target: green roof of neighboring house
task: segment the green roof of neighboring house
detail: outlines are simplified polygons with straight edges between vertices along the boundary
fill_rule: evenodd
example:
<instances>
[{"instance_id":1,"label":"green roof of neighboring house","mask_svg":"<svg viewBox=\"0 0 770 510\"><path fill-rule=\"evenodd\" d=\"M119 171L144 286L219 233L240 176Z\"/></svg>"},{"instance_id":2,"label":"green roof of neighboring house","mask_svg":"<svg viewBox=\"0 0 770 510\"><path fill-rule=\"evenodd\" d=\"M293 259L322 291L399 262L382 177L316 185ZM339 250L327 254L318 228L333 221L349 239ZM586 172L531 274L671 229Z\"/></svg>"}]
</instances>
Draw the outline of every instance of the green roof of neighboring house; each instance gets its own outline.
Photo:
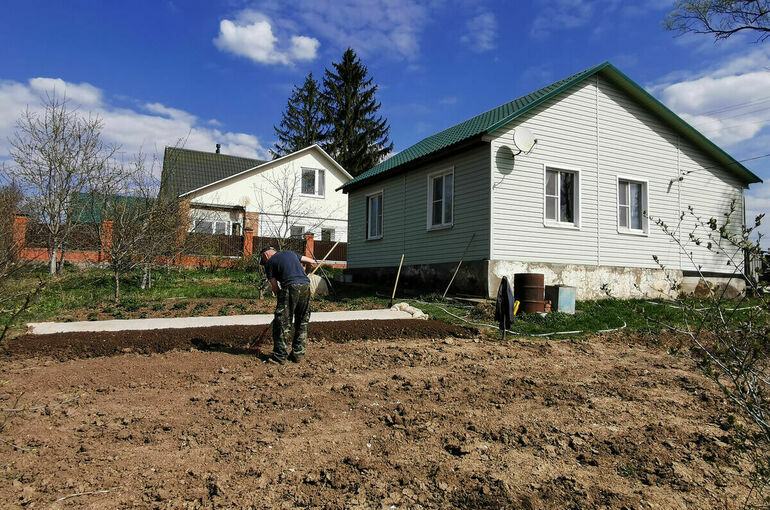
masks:
<instances>
[{"instance_id":1,"label":"green roof of neighboring house","mask_svg":"<svg viewBox=\"0 0 770 510\"><path fill-rule=\"evenodd\" d=\"M173 147L165 147L161 180L163 190L177 196L265 163L265 161L255 159L232 156L219 153L213 153Z\"/></svg>"},{"instance_id":2,"label":"green roof of neighboring house","mask_svg":"<svg viewBox=\"0 0 770 510\"><path fill-rule=\"evenodd\" d=\"M103 219L105 208L109 208L107 212L113 212L118 207L136 208L139 214L151 207L156 198L148 197L117 195L103 196L99 194L81 193L77 193L72 198L70 206L70 213L74 223L85 224L100 223Z\"/></svg>"},{"instance_id":3,"label":"green roof of neighboring house","mask_svg":"<svg viewBox=\"0 0 770 510\"><path fill-rule=\"evenodd\" d=\"M363 184L394 173L406 164L436 155L463 142L491 133L528 111L569 88L598 73L607 78L612 82L661 118L698 147L731 170L740 178L749 183L762 182L758 177L675 114L607 61L563 79L483 113L426 138L386 160L344 184L341 189L346 190L353 186Z\"/></svg>"}]
</instances>

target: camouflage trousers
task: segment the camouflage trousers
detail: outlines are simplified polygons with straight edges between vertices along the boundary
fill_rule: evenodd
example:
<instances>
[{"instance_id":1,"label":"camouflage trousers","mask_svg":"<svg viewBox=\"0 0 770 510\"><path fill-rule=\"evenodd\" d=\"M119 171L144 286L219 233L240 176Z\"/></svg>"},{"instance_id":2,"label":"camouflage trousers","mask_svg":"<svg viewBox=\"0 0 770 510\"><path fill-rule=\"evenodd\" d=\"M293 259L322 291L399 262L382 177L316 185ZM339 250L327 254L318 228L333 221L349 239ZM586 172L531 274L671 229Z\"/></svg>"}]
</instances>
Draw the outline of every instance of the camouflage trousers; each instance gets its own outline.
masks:
<instances>
[{"instance_id":1,"label":"camouflage trousers","mask_svg":"<svg viewBox=\"0 0 770 510\"><path fill-rule=\"evenodd\" d=\"M287 359L288 354L287 350L291 333L292 323L294 326L294 335L291 344L292 350L295 356L299 357L305 354L307 338L307 329L310 317L310 286L306 284L290 284L278 292L273 324L273 339L274 343L273 356L279 360L283 361Z\"/></svg>"}]
</instances>

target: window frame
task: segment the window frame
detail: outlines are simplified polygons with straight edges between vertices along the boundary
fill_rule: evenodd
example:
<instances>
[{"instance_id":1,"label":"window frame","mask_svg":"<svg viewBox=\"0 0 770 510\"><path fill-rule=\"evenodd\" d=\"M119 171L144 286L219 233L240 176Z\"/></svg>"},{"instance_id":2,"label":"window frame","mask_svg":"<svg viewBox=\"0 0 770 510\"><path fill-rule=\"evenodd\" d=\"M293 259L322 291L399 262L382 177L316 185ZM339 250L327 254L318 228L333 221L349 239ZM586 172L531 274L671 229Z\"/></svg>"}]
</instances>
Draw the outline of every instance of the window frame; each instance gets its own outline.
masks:
<instances>
[{"instance_id":1,"label":"window frame","mask_svg":"<svg viewBox=\"0 0 770 510\"><path fill-rule=\"evenodd\" d=\"M453 228L455 216L454 208L456 200L456 191L455 166L441 169L427 174L427 202L426 231L439 230ZM433 225L433 182L435 178L448 176L446 175L452 175L452 193L451 216L451 221L445 223L443 216L445 212L445 196L442 196L442 223ZM442 193L444 189L444 182L442 179Z\"/></svg>"},{"instance_id":2,"label":"window frame","mask_svg":"<svg viewBox=\"0 0 770 510\"><path fill-rule=\"evenodd\" d=\"M649 223L648 219L649 213L649 180L623 175L616 175L616 183L615 187L616 203L615 209L616 215L616 222L617 232L620 234L643 236L649 236ZM630 190L629 193L629 227L622 227L620 224L620 184L622 180L628 183L636 183L642 185L642 211L640 212L642 220L642 229L634 229L630 227L631 217Z\"/></svg>"},{"instance_id":3,"label":"window frame","mask_svg":"<svg viewBox=\"0 0 770 510\"><path fill-rule=\"evenodd\" d=\"M581 181L582 173L580 168L559 164L543 164L542 181L542 203L543 225L549 228L558 228L576 230L581 230L581 189L582 191ZM558 176L561 172L567 173L571 173L575 175L573 186L574 202L574 222L567 222L547 218L547 171L556 171ZM560 200L561 198L561 177L557 184L557 217L561 216Z\"/></svg>"},{"instance_id":4,"label":"window frame","mask_svg":"<svg viewBox=\"0 0 770 510\"><path fill-rule=\"evenodd\" d=\"M213 219L203 218L195 218L192 223L191 228L187 231L190 233L196 233L218 235L232 235L232 226L234 222L230 220ZM211 227L209 231L205 232L196 231L198 223L202 222L206 222L210 223ZM219 223L225 223L225 234L216 234L216 225Z\"/></svg>"},{"instance_id":5,"label":"window frame","mask_svg":"<svg viewBox=\"0 0 770 510\"><path fill-rule=\"evenodd\" d=\"M301 167L300 180L300 189L299 195L303 197L313 198L317 198L321 199L325 198L326 184L325 173L324 169L308 167ZM304 193L302 189L302 181L303 175L305 171L314 171L314 193L312 194ZM324 185L324 189L323 193L318 194L319 186L319 175L323 174Z\"/></svg>"},{"instance_id":6,"label":"window frame","mask_svg":"<svg viewBox=\"0 0 770 510\"><path fill-rule=\"evenodd\" d=\"M378 190L365 195L365 240L370 241L381 240L384 236L384 193L382 188ZM370 212L369 210L370 198L379 195L380 199L382 213L381 230L378 236L370 236L369 225Z\"/></svg>"},{"instance_id":7,"label":"window frame","mask_svg":"<svg viewBox=\"0 0 770 510\"><path fill-rule=\"evenodd\" d=\"M326 241L324 238L324 231L330 232L330 238L327 242L333 242L335 237L336 237L336 229L332 227L325 227L320 229L321 241Z\"/></svg>"}]
</instances>

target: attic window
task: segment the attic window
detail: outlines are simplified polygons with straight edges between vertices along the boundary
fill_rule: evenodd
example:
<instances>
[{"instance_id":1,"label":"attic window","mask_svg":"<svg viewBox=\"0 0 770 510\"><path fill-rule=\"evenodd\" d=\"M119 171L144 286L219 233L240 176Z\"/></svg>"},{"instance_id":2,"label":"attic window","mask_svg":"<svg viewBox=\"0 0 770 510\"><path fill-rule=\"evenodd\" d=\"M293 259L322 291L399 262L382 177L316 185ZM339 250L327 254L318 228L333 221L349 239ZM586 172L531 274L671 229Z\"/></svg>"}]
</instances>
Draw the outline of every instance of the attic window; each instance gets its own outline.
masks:
<instances>
[{"instance_id":1,"label":"attic window","mask_svg":"<svg viewBox=\"0 0 770 510\"><path fill-rule=\"evenodd\" d=\"M319 197L324 197L325 189L325 173L323 169L302 168L301 185L301 195Z\"/></svg>"}]
</instances>

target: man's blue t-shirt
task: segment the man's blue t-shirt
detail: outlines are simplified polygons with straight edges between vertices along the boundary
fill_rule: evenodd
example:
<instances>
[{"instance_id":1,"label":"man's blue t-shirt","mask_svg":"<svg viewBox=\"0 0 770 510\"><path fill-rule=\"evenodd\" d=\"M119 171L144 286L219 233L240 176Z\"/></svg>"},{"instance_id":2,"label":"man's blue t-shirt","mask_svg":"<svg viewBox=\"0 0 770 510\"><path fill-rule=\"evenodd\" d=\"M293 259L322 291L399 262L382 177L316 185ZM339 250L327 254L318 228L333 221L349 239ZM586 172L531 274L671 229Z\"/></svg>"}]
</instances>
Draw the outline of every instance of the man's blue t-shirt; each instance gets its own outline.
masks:
<instances>
[{"instance_id":1,"label":"man's blue t-shirt","mask_svg":"<svg viewBox=\"0 0 770 510\"><path fill-rule=\"evenodd\" d=\"M268 279L274 278L279 281L282 287L293 284L309 284L310 282L301 264L301 256L295 252L291 251L281 251L275 253L267 262L265 266L266 275Z\"/></svg>"}]
</instances>

